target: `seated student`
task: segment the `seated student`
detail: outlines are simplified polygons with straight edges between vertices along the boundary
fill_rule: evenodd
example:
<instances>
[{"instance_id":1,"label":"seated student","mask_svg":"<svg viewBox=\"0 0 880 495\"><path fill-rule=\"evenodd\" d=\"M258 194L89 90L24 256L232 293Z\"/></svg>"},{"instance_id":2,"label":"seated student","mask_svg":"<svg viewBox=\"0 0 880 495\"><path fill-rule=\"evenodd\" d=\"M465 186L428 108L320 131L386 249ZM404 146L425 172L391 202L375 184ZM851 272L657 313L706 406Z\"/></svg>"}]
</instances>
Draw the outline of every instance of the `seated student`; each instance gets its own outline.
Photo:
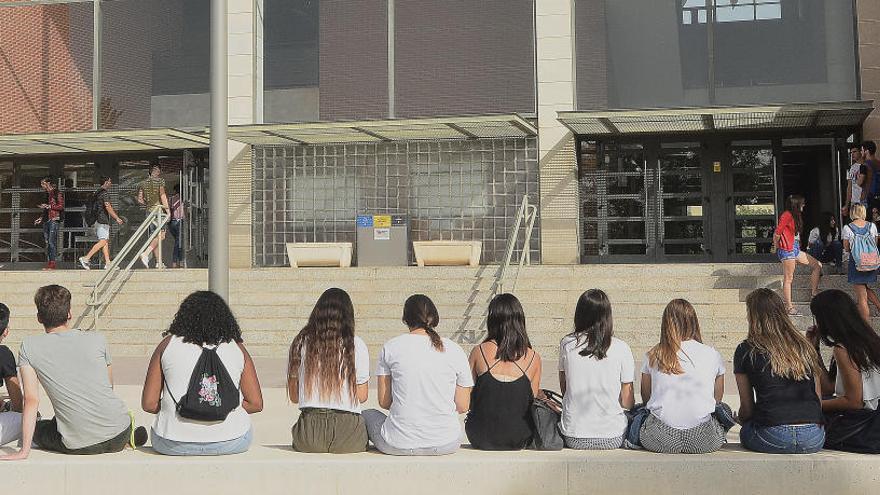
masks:
<instances>
[{"instance_id":1,"label":"seated student","mask_svg":"<svg viewBox=\"0 0 880 495\"><path fill-rule=\"evenodd\" d=\"M152 447L156 452L166 455L222 455L246 452L252 442L253 434L249 414L260 412L263 406L261 390L253 362L243 343L240 328L229 307L221 297L210 291L196 291L184 299L163 339L154 352L150 361L142 394L142 407L145 412L157 415L152 430ZM190 381L204 349L214 349L234 386L239 392L240 403L221 421L203 421L184 418L179 414L177 406L190 391ZM222 371L212 387L203 384L199 392L222 393ZM218 405L223 404L221 394Z\"/></svg>"},{"instance_id":2,"label":"seated student","mask_svg":"<svg viewBox=\"0 0 880 495\"><path fill-rule=\"evenodd\" d=\"M821 213L821 221L820 225L812 229L808 238L808 253L822 263L830 262L834 262L839 269L842 265L843 245L840 238L840 230L837 225L837 220L835 216L828 212Z\"/></svg>"},{"instance_id":3,"label":"seated student","mask_svg":"<svg viewBox=\"0 0 880 495\"><path fill-rule=\"evenodd\" d=\"M770 289L762 288L754 291L746 299L749 326L748 337L736 348L733 364L740 400L738 420L742 425L740 433L741 444L747 449L765 453L802 454L818 452L824 444L825 436L822 413L817 388L819 381L814 378L821 368L816 350L793 325L780 296Z\"/></svg>"},{"instance_id":4,"label":"seated student","mask_svg":"<svg viewBox=\"0 0 880 495\"><path fill-rule=\"evenodd\" d=\"M814 297L809 306L817 324L806 336L816 344L820 342L833 348L832 373L823 368L820 374L823 399L820 404L826 416L826 433L825 448L848 451L876 453L880 451L880 375L880 337L860 316L852 298L841 290L826 290Z\"/></svg>"},{"instance_id":5,"label":"seated student","mask_svg":"<svg viewBox=\"0 0 880 495\"><path fill-rule=\"evenodd\" d=\"M355 335L354 309L349 295L342 289L332 288L325 291L317 301L306 324L292 342L289 353L288 370L288 393L291 401L300 405L300 416L292 430L292 446L295 451L317 453L352 453L365 451L367 446L367 431L361 414L361 404L367 400L369 383L369 357L368 348L361 338Z\"/></svg>"},{"instance_id":6,"label":"seated student","mask_svg":"<svg viewBox=\"0 0 880 495\"><path fill-rule=\"evenodd\" d=\"M640 425L638 439L641 446L650 451L662 453L708 453L720 449L726 441L726 433L733 424L732 413L727 405L722 403L725 367L721 355L712 347L702 344L699 323L693 306L685 300L677 299L670 302L663 313L660 342L646 353L642 367L641 392L648 414ZM725 420L722 424L716 414Z\"/></svg>"},{"instance_id":7,"label":"seated student","mask_svg":"<svg viewBox=\"0 0 880 495\"><path fill-rule=\"evenodd\" d=\"M473 380L466 355L459 345L438 335L435 329L440 320L435 304L426 296L419 294L408 298L404 305L403 320L410 332L388 340L381 350L376 371L378 386L378 400L381 407L390 411L388 416L374 408L363 411L369 439L380 452L393 455L449 455L460 448L461 432L458 415L468 411Z\"/></svg>"},{"instance_id":8,"label":"seated student","mask_svg":"<svg viewBox=\"0 0 880 495\"><path fill-rule=\"evenodd\" d=\"M69 328L71 301L71 293L57 284L39 288L35 296L38 320L45 330L44 334L26 337L21 344L19 352L19 365L24 397L22 421L22 442L20 451L2 458L8 459L26 459L35 443L38 448L66 454L97 454L123 451L126 445L141 446L147 441L146 429L140 426L134 429L133 420L125 404L113 391L111 375L111 359L104 336L97 332L87 332ZM45 389L55 412L54 419L36 421L39 404L39 384Z\"/></svg>"},{"instance_id":9,"label":"seated student","mask_svg":"<svg viewBox=\"0 0 880 495\"><path fill-rule=\"evenodd\" d=\"M0 446L20 439L21 433L22 392L20 387L14 354L4 345L0 345L0 381L5 385L9 401L0 401ZM0 344L9 336L9 327L10 309L4 304L0 303Z\"/></svg>"},{"instance_id":10,"label":"seated student","mask_svg":"<svg viewBox=\"0 0 880 495\"><path fill-rule=\"evenodd\" d=\"M465 431L472 447L481 450L519 450L528 446L532 439L534 428L530 410L533 400L540 388L541 358L532 348L527 334L523 309L518 299L511 294L500 294L493 298L488 307L487 328L487 338L472 350L469 360L475 384L471 392L471 408L465 423Z\"/></svg>"},{"instance_id":11,"label":"seated student","mask_svg":"<svg viewBox=\"0 0 880 495\"><path fill-rule=\"evenodd\" d=\"M631 349L625 342L613 337L612 307L606 294L602 290L594 289L585 292L579 297L574 316L574 332L561 339L559 355L559 377L563 398L563 404L560 428L566 447L583 450L597 450L614 449L623 447L627 425L626 411L634 406L634 359Z\"/></svg>"}]
</instances>

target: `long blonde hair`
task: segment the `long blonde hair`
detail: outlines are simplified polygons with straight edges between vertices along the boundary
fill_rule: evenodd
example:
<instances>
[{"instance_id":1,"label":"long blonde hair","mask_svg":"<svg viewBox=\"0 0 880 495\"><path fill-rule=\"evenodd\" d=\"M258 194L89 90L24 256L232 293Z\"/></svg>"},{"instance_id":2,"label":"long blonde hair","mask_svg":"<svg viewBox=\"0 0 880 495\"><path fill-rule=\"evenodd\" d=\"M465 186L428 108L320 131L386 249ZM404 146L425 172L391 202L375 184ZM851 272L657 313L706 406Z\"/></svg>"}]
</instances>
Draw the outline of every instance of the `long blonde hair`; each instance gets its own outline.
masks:
<instances>
[{"instance_id":1,"label":"long blonde hair","mask_svg":"<svg viewBox=\"0 0 880 495\"><path fill-rule=\"evenodd\" d=\"M764 354L770 363L771 375L794 380L808 379L820 367L817 351L793 325L785 309L785 304L780 296L770 289L760 288L749 294L746 299L749 328L747 341L752 347L748 357L753 360L757 352Z\"/></svg>"},{"instance_id":2,"label":"long blonde hair","mask_svg":"<svg viewBox=\"0 0 880 495\"><path fill-rule=\"evenodd\" d=\"M702 342L700 327L696 312L693 307L688 301L681 299L674 299L666 307L663 314L661 328L660 342L648 352L649 366L657 368L661 373L677 375L684 373L678 355L682 342L690 340Z\"/></svg>"}]
</instances>

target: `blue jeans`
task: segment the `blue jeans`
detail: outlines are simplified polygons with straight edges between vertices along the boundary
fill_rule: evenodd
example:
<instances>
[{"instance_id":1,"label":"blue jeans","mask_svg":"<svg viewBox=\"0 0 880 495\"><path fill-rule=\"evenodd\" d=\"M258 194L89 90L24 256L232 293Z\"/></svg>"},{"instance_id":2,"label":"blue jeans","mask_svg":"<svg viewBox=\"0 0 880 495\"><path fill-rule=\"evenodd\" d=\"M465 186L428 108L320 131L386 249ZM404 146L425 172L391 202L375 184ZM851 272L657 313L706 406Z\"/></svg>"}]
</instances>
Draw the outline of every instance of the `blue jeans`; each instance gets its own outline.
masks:
<instances>
[{"instance_id":1,"label":"blue jeans","mask_svg":"<svg viewBox=\"0 0 880 495\"><path fill-rule=\"evenodd\" d=\"M179 263L183 260L181 244L181 235L182 219L172 219L169 223L169 230L174 239L173 257L172 260L175 263Z\"/></svg>"},{"instance_id":2,"label":"blue jeans","mask_svg":"<svg viewBox=\"0 0 880 495\"><path fill-rule=\"evenodd\" d=\"M817 424L766 426L757 425L751 421L747 421L742 427L740 434L741 443L746 449L758 452L774 454L806 454L815 453L822 449L825 439L825 432L823 427Z\"/></svg>"},{"instance_id":3,"label":"blue jeans","mask_svg":"<svg viewBox=\"0 0 880 495\"><path fill-rule=\"evenodd\" d=\"M251 428L246 434L238 438L226 441L201 443L193 442L180 442L163 438L156 434L154 430L151 431L152 446L155 451L163 455L182 456L211 456L237 454L245 452L248 450L253 439L253 431Z\"/></svg>"},{"instance_id":4,"label":"blue jeans","mask_svg":"<svg viewBox=\"0 0 880 495\"><path fill-rule=\"evenodd\" d=\"M834 261L838 266L842 265L843 248L841 241L833 241L826 246L820 239L809 245L808 253L819 261L825 263Z\"/></svg>"},{"instance_id":5,"label":"blue jeans","mask_svg":"<svg viewBox=\"0 0 880 495\"><path fill-rule=\"evenodd\" d=\"M43 223L43 230L44 240L46 244L47 252L47 261L52 262L56 261L57 257L57 247L58 233L60 226L60 222L57 220L50 220Z\"/></svg>"}]
</instances>

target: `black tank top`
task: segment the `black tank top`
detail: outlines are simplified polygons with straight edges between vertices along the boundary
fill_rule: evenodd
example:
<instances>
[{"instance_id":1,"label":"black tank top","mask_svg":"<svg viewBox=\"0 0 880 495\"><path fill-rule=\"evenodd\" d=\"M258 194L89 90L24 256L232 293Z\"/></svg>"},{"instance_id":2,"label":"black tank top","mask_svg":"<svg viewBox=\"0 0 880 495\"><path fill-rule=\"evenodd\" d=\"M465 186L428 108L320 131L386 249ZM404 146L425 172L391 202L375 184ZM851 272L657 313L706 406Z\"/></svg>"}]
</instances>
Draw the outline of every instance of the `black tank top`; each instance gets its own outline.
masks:
<instances>
[{"instance_id":1,"label":"black tank top","mask_svg":"<svg viewBox=\"0 0 880 495\"><path fill-rule=\"evenodd\" d=\"M491 369L501 361L499 360L490 366L480 345L480 352L489 369L477 377L471 395L471 409L466 418L465 431L472 447L481 450L519 450L528 446L532 438L533 426L530 410L533 399L532 387L526 371L531 365L535 355L524 370L515 363L523 375L510 382L501 381L492 376Z\"/></svg>"}]
</instances>

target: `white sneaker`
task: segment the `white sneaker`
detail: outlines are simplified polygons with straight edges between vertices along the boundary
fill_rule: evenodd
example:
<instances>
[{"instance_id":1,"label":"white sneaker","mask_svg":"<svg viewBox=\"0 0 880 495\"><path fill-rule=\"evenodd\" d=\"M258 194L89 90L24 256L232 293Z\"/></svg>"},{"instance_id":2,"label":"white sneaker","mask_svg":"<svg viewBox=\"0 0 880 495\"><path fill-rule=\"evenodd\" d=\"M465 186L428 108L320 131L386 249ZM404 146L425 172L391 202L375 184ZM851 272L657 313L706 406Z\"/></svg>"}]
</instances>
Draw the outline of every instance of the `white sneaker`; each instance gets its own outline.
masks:
<instances>
[{"instance_id":1,"label":"white sneaker","mask_svg":"<svg viewBox=\"0 0 880 495\"><path fill-rule=\"evenodd\" d=\"M78 260L82 267L86 270L90 270L90 265L88 260L84 257L79 257Z\"/></svg>"},{"instance_id":2,"label":"white sneaker","mask_svg":"<svg viewBox=\"0 0 880 495\"><path fill-rule=\"evenodd\" d=\"M145 252L140 255L140 259L145 268L149 268L150 256L149 252Z\"/></svg>"}]
</instances>

